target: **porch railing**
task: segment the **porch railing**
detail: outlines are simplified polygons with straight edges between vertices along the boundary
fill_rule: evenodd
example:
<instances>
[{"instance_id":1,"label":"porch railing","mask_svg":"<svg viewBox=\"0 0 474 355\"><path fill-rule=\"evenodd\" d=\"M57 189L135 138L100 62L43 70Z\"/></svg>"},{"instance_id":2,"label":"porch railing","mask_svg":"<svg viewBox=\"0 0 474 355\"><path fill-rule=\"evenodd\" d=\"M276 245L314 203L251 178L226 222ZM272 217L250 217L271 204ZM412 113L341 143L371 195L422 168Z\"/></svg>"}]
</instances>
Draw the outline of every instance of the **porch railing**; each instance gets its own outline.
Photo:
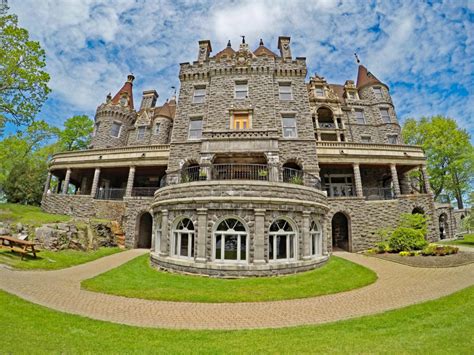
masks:
<instances>
[{"instance_id":1,"label":"porch railing","mask_svg":"<svg viewBox=\"0 0 474 355\"><path fill-rule=\"evenodd\" d=\"M134 197L150 197L154 196L155 191L159 189L161 187L133 187L131 192L131 196Z\"/></svg>"},{"instance_id":2,"label":"porch railing","mask_svg":"<svg viewBox=\"0 0 474 355\"><path fill-rule=\"evenodd\" d=\"M268 181L269 177L269 173L268 166L264 164L216 164L212 166L211 172L211 176L212 180L259 180Z\"/></svg>"},{"instance_id":3,"label":"porch railing","mask_svg":"<svg viewBox=\"0 0 474 355\"><path fill-rule=\"evenodd\" d=\"M96 193L95 199L106 200L122 200L125 194L125 189L123 188L99 188Z\"/></svg>"},{"instance_id":4,"label":"porch railing","mask_svg":"<svg viewBox=\"0 0 474 355\"><path fill-rule=\"evenodd\" d=\"M181 170L181 182L184 183L188 182L199 181L200 179L200 167L198 166L190 166L192 167L188 167ZM204 176L203 180L206 180L206 177Z\"/></svg>"},{"instance_id":5,"label":"porch railing","mask_svg":"<svg viewBox=\"0 0 474 355\"><path fill-rule=\"evenodd\" d=\"M393 189L389 187L387 188L381 188L375 187L377 188L363 188L363 194L366 200L387 200L394 199L394 195L392 190Z\"/></svg>"}]
</instances>

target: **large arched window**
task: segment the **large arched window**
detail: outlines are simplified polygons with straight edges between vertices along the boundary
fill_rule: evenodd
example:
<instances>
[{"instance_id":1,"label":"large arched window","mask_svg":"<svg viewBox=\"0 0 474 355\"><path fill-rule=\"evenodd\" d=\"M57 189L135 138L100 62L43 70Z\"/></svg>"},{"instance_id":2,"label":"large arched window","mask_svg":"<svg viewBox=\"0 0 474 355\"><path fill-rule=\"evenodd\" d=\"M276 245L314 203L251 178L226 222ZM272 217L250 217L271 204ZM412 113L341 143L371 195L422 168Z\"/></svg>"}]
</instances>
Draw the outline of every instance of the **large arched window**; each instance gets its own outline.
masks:
<instances>
[{"instance_id":1,"label":"large arched window","mask_svg":"<svg viewBox=\"0 0 474 355\"><path fill-rule=\"evenodd\" d=\"M312 221L310 228L310 247L311 255L318 256L322 255L322 232L320 224L315 221Z\"/></svg>"},{"instance_id":2,"label":"large arched window","mask_svg":"<svg viewBox=\"0 0 474 355\"><path fill-rule=\"evenodd\" d=\"M189 218L182 218L176 225L173 232L174 241L172 251L174 256L185 258L194 258L194 245L195 233L194 226L192 222Z\"/></svg>"},{"instance_id":3,"label":"large arched window","mask_svg":"<svg viewBox=\"0 0 474 355\"><path fill-rule=\"evenodd\" d=\"M248 260L248 232L243 222L235 218L227 218L219 223L214 233L214 259L217 261L233 261L240 262Z\"/></svg>"},{"instance_id":4,"label":"large arched window","mask_svg":"<svg viewBox=\"0 0 474 355\"><path fill-rule=\"evenodd\" d=\"M296 233L294 228L287 220L283 219L277 219L271 224L269 234L269 261L285 260L296 259Z\"/></svg>"}]
</instances>

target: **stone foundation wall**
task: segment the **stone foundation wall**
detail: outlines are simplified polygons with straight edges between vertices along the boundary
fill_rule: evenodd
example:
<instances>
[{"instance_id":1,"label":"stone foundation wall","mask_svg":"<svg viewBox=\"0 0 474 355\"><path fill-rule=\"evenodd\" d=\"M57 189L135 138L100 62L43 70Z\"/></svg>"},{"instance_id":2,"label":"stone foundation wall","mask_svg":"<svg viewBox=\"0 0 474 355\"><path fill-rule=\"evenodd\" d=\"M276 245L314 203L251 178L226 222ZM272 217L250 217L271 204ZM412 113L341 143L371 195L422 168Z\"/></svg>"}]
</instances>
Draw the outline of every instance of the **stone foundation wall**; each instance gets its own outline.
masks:
<instances>
[{"instance_id":1,"label":"stone foundation wall","mask_svg":"<svg viewBox=\"0 0 474 355\"><path fill-rule=\"evenodd\" d=\"M125 202L126 208L123 223L123 229L125 233L125 244L127 248L133 248L137 246L138 230L139 224L139 220L140 216L144 213L148 213L152 214L151 206L153 201L153 197L132 197L130 198L125 198ZM152 238L153 241L153 235Z\"/></svg>"}]
</instances>

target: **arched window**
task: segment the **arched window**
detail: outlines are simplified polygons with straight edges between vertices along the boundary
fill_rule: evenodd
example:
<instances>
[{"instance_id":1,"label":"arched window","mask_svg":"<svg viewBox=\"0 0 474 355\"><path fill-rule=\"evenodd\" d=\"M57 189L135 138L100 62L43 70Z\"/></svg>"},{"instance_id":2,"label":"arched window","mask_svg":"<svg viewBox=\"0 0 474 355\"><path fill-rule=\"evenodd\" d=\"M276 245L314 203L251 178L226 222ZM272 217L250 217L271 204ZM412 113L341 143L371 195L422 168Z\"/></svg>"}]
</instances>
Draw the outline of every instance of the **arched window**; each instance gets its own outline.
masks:
<instances>
[{"instance_id":1,"label":"arched window","mask_svg":"<svg viewBox=\"0 0 474 355\"><path fill-rule=\"evenodd\" d=\"M320 224L314 221L311 222L310 231L310 247L311 255L319 256L322 255L322 232Z\"/></svg>"},{"instance_id":2,"label":"arched window","mask_svg":"<svg viewBox=\"0 0 474 355\"><path fill-rule=\"evenodd\" d=\"M189 218L182 218L177 224L173 231L173 235L174 239L173 248L172 252L174 256L185 258L194 258L194 245L195 233L194 226L192 222Z\"/></svg>"},{"instance_id":3,"label":"arched window","mask_svg":"<svg viewBox=\"0 0 474 355\"><path fill-rule=\"evenodd\" d=\"M248 260L248 233L244 224L239 220L235 218L227 218L219 223L214 233L214 259L217 261L231 261L242 262Z\"/></svg>"},{"instance_id":4,"label":"arched window","mask_svg":"<svg viewBox=\"0 0 474 355\"><path fill-rule=\"evenodd\" d=\"M269 261L285 260L296 259L296 233L293 227L287 220L283 219L277 219L271 224L269 234Z\"/></svg>"}]
</instances>

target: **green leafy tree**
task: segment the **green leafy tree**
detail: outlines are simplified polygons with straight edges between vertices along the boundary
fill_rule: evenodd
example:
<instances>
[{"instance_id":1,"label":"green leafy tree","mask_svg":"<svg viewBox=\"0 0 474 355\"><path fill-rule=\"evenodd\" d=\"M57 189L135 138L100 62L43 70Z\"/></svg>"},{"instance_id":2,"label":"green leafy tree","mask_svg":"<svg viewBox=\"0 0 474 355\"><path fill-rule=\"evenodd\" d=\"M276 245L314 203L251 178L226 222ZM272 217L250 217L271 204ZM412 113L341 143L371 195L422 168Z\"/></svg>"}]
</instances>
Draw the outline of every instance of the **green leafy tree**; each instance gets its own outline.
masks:
<instances>
[{"instance_id":1,"label":"green leafy tree","mask_svg":"<svg viewBox=\"0 0 474 355\"><path fill-rule=\"evenodd\" d=\"M436 198L442 194L446 194L451 198L455 198L457 202L458 208L464 208L463 198L470 193L473 180L474 170L474 150L470 141L470 137L466 130L459 128L455 120L441 116L434 116L432 117L422 117L419 121L412 118L405 121L402 132L406 143L418 145L422 146L427 156L428 161L427 166L430 177L430 183Z\"/></svg>"},{"instance_id":2,"label":"green leafy tree","mask_svg":"<svg viewBox=\"0 0 474 355\"><path fill-rule=\"evenodd\" d=\"M29 40L28 31L18 26L17 16L0 13L0 134L6 122L8 121L18 125L29 125L40 110L50 91L48 84L50 77L43 69L45 65L45 53L38 42Z\"/></svg>"},{"instance_id":3,"label":"green leafy tree","mask_svg":"<svg viewBox=\"0 0 474 355\"><path fill-rule=\"evenodd\" d=\"M86 149L90 142L91 133L92 133L94 125L93 121L86 115L79 116L74 116L65 121L64 128L59 134L59 145L61 149L66 151Z\"/></svg>"}]
</instances>

